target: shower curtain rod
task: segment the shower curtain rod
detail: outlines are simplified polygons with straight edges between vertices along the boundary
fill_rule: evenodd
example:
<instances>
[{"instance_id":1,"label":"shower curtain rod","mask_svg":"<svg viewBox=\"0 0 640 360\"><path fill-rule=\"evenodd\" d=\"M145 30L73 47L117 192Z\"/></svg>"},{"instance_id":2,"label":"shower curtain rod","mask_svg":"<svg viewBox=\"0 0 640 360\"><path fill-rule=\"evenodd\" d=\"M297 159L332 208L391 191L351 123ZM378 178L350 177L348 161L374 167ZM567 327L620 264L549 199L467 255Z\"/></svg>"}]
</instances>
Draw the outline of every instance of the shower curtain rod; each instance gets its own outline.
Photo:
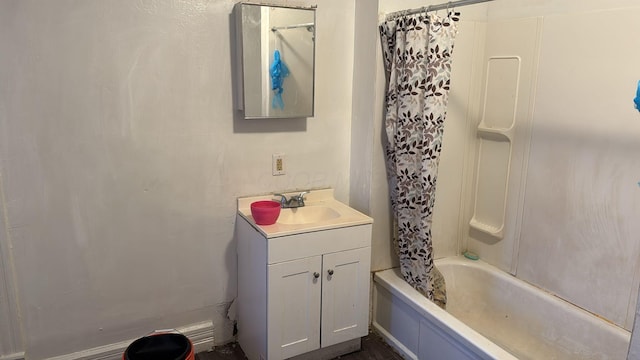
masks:
<instances>
[{"instance_id":1,"label":"shower curtain rod","mask_svg":"<svg viewBox=\"0 0 640 360\"><path fill-rule=\"evenodd\" d=\"M313 23L305 23L301 24L291 25L286 26L272 27L271 31L283 30L299 28L304 27L308 28L306 29L310 31L311 31L315 24Z\"/></svg>"},{"instance_id":2,"label":"shower curtain rod","mask_svg":"<svg viewBox=\"0 0 640 360\"><path fill-rule=\"evenodd\" d=\"M404 10L391 13L386 16L386 20L392 20L400 16L411 15L426 12L446 9L470 5L492 1L494 0L460 0L456 1L452 1L435 5L430 5L425 7L414 9Z\"/></svg>"}]
</instances>

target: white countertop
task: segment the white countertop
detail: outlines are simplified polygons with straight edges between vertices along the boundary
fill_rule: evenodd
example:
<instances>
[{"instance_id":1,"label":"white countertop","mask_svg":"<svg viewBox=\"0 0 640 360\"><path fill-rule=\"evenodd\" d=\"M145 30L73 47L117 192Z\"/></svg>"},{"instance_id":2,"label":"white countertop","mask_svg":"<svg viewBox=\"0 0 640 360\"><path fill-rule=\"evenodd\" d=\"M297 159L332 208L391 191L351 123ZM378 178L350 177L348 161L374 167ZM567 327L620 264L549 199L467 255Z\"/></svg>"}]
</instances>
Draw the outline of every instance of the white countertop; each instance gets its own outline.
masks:
<instances>
[{"instance_id":1,"label":"white countertop","mask_svg":"<svg viewBox=\"0 0 640 360\"><path fill-rule=\"evenodd\" d=\"M324 189L320 190L313 190L309 193L305 195L305 206L326 206L338 212L340 216L336 218L312 223L302 224L282 224L277 222L271 225L256 225L251 215L250 204L256 201L265 200L274 200L279 201L279 197L271 195L266 195L250 197L238 198L238 214L244 218L257 230L267 238L271 238L324 230L368 224L374 223L372 218L358 211L335 199L333 189ZM300 192L284 193L288 198L292 195L300 194Z\"/></svg>"}]
</instances>

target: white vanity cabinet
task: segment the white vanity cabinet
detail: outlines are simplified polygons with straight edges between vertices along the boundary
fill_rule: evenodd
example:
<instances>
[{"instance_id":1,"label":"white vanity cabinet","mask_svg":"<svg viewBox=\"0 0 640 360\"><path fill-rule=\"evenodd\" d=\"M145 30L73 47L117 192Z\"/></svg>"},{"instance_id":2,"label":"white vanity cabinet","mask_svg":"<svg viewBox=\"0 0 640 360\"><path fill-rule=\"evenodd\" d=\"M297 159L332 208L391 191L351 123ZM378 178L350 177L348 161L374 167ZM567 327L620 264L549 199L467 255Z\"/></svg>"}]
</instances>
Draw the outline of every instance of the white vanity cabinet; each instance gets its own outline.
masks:
<instances>
[{"instance_id":1,"label":"white vanity cabinet","mask_svg":"<svg viewBox=\"0 0 640 360\"><path fill-rule=\"evenodd\" d=\"M298 356L304 359L329 359L360 348L360 338L368 333L371 239L371 219L361 214L368 219L368 223L329 229L277 236L270 234L268 228L255 225L250 217L239 214L236 223L238 266L238 341L249 360L280 360Z\"/></svg>"},{"instance_id":2,"label":"white vanity cabinet","mask_svg":"<svg viewBox=\"0 0 640 360\"><path fill-rule=\"evenodd\" d=\"M296 355L361 337L366 335L368 323L369 270L370 247L366 247L268 265L268 292L267 306L268 322L267 329L269 358L284 359Z\"/></svg>"}]
</instances>

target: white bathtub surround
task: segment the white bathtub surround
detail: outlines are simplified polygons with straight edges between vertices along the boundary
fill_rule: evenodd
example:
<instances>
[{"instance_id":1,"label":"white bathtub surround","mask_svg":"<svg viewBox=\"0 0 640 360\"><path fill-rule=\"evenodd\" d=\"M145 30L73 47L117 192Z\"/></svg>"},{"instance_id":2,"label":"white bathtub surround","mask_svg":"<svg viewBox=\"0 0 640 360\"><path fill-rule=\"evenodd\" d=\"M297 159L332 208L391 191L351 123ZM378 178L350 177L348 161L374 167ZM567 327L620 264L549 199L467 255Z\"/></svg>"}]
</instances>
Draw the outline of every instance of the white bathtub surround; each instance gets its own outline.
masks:
<instances>
[{"instance_id":1,"label":"white bathtub surround","mask_svg":"<svg viewBox=\"0 0 640 360\"><path fill-rule=\"evenodd\" d=\"M625 359L630 338L629 332L548 293L481 261L474 261L457 257L437 260L436 264L446 278L448 290L447 313L424 298L401 279L395 269L376 273L374 281L374 306L373 325L391 343L411 359L570 359Z\"/></svg>"},{"instance_id":2,"label":"white bathtub surround","mask_svg":"<svg viewBox=\"0 0 640 360\"><path fill-rule=\"evenodd\" d=\"M632 102L636 89L640 59L640 38L628 36L640 32L640 4L634 0L587 1L497 0L486 4L464 7L452 67L452 87L447 126L444 140L441 166L439 190L434 217L434 251L438 257L454 256L467 249L477 252L483 260L629 330L633 323L640 280L640 245L636 236L640 231L637 215L640 211L640 195L637 170L640 166L640 123ZM487 188L480 194L473 194L478 181L494 185L487 177L474 178L478 168L478 128L484 105L483 93L489 73L487 58L517 55L521 60L515 127L505 214L502 200L499 213L477 211L475 220L504 227L503 238L499 240L469 230L476 206L496 199ZM387 12L403 7L427 6L435 1L406 0L402 2L380 0L380 11ZM384 263L381 254L391 256L385 247L374 247L375 263ZM495 156L482 156L479 160L487 170ZM384 169L378 166L374 182L384 181ZM381 190L371 203L388 195ZM387 235L389 229L379 229L377 237ZM506 80L488 86L513 85ZM519 147L524 143L518 140L530 141L529 149ZM448 187L463 178L456 190ZM496 222L487 216L500 215ZM439 192L446 187L452 192Z\"/></svg>"}]
</instances>

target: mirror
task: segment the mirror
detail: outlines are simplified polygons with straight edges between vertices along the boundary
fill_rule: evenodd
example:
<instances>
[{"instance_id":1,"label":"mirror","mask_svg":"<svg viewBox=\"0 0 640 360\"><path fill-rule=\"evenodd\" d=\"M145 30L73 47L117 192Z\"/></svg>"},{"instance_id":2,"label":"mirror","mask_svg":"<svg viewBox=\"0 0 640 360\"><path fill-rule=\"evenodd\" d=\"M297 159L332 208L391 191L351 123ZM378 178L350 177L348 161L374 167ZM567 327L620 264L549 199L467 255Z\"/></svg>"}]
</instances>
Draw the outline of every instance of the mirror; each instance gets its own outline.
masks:
<instances>
[{"instance_id":1,"label":"mirror","mask_svg":"<svg viewBox=\"0 0 640 360\"><path fill-rule=\"evenodd\" d=\"M259 4L239 3L235 5L238 64L237 91L236 97L238 109L244 111L244 119L283 118L295 118L312 117L314 113L315 19L315 8L297 8Z\"/></svg>"}]
</instances>

